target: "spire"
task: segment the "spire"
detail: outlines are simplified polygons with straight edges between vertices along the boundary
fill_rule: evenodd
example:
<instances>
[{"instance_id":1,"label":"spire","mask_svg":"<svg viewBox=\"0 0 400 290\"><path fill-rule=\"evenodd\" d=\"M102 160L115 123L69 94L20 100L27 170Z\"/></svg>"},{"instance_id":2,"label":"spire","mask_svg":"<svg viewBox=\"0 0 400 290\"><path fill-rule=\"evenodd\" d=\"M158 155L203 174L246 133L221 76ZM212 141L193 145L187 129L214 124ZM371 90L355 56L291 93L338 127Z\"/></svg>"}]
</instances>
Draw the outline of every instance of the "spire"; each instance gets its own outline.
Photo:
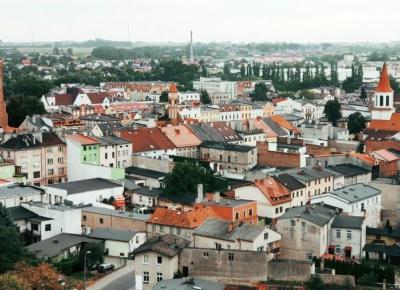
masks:
<instances>
[{"instance_id":1,"label":"spire","mask_svg":"<svg viewBox=\"0 0 400 290\"><path fill-rule=\"evenodd\" d=\"M177 93L177 88L175 83L172 83L169 88L169 93Z\"/></svg>"},{"instance_id":2,"label":"spire","mask_svg":"<svg viewBox=\"0 0 400 290\"><path fill-rule=\"evenodd\" d=\"M378 85L376 88L375 92L393 92L393 89L391 88L389 75L388 72L386 62L385 62L382 68Z\"/></svg>"}]
</instances>

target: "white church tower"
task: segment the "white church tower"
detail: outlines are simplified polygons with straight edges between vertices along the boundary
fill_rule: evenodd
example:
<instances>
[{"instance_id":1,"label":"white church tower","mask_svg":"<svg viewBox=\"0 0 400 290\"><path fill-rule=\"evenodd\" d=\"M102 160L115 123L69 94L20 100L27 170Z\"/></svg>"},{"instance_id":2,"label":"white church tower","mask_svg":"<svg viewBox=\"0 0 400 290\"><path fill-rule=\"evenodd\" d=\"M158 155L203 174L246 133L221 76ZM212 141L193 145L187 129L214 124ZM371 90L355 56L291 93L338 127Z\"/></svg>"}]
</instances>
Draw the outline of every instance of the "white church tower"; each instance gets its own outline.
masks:
<instances>
[{"instance_id":1,"label":"white church tower","mask_svg":"<svg viewBox=\"0 0 400 290\"><path fill-rule=\"evenodd\" d=\"M384 63L381 72L379 82L374 94L372 102L371 115L371 120L390 120L392 115L395 111L393 100L393 96L394 92L390 84L390 80L388 72L386 63Z\"/></svg>"}]
</instances>

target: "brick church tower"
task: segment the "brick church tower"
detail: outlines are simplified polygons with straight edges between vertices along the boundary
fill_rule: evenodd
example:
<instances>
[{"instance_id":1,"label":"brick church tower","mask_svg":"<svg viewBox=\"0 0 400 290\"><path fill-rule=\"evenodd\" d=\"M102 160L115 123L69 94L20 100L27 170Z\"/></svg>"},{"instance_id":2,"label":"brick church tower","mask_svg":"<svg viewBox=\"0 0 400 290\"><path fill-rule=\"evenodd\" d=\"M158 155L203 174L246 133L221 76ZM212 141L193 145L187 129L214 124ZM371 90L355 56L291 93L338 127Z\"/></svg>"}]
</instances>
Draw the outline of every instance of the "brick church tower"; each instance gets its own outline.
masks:
<instances>
[{"instance_id":1,"label":"brick church tower","mask_svg":"<svg viewBox=\"0 0 400 290\"><path fill-rule=\"evenodd\" d=\"M8 115L6 109L6 104L4 98L3 79L3 60L0 59L0 131L3 130L3 131L7 130L8 126Z\"/></svg>"},{"instance_id":2,"label":"brick church tower","mask_svg":"<svg viewBox=\"0 0 400 290\"><path fill-rule=\"evenodd\" d=\"M168 117L172 120L177 120L178 116L178 109L177 105L178 97L178 92L175 83L172 83L169 89L169 94L168 98L169 102L168 107Z\"/></svg>"}]
</instances>

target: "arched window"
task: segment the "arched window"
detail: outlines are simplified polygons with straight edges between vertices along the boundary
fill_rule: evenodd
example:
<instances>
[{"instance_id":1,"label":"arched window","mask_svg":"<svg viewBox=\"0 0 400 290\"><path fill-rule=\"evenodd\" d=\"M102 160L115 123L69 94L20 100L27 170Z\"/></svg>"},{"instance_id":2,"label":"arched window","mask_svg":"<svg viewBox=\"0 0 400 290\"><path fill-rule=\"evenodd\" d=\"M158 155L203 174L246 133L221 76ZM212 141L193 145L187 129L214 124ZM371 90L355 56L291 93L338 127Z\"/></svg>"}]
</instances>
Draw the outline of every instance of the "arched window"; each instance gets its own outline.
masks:
<instances>
[{"instance_id":1,"label":"arched window","mask_svg":"<svg viewBox=\"0 0 400 290\"><path fill-rule=\"evenodd\" d=\"M384 106L384 97L382 94L380 97L380 106Z\"/></svg>"},{"instance_id":2,"label":"arched window","mask_svg":"<svg viewBox=\"0 0 400 290\"><path fill-rule=\"evenodd\" d=\"M389 107L389 95L387 95L386 98L386 106Z\"/></svg>"}]
</instances>

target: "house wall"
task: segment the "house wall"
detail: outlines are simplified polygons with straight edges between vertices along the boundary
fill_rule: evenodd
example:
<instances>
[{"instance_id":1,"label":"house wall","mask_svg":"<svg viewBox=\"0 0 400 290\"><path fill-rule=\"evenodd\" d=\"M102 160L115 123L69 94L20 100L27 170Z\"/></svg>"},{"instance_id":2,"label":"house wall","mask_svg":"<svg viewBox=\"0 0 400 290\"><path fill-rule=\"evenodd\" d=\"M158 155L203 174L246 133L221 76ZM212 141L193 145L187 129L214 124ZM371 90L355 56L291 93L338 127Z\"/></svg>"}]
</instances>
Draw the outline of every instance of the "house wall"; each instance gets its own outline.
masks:
<instances>
[{"instance_id":1,"label":"house wall","mask_svg":"<svg viewBox=\"0 0 400 290\"><path fill-rule=\"evenodd\" d=\"M110 256L127 258L129 255L131 253L138 247L143 244L146 240L146 234L144 233L138 233L128 242L127 242L108 240L105 241L105 247L106 251L108 248L108 255Z\"/></svg>"},{"instance_id":2,"label":"house wall","mask_svg":"<svg viewBox=\"0 0 400 290\"><path fill-rule=\"evenodd\" d=\"M157 284L157 273L162 273L163 280L172 279L174 275L174 273L178 272L179 267L178 262L178 256L171 258L164 256L154 252L146 252L135 255L134 263L135 275L142 275L143 278L143 272L149 272L149 284L143 284L143 290L151 290L153 286ZM157 256L162 256L162 265L157 264ZM144 264L144 255L148 256L149 263Z\"/></svg>"},{"instance_id":3,"label":"house wall","mask_svg":"<svg viewBox=\"0 0 400 290\"><path fill-rule=\"evenodd\" d=\"M388 210L398 210L400 207L400 186L396 184L392 184L376 182L372 182L368 184L368 185L375 188L379 190L381 190L381 204L383 209Z\"/></svg>"},{"instance_id":4,"label":"house wall","mask_svg":"<svg viewBox=\"0 0 400 290\"><path fill-rule=\"evenodd\" d=\"M289 260L274 260L269 262L269 270L268 277L270 280L283 281L307 281L311 275L315 273L315 264L312 262L295 260L291 259Z\"/></svg>"},{"instance_id":5,"label":"house wall","mask_svg":"<svg viewBox=\"0 0 400 290\"><path fill-rule=\"evenodd\" d=\"M12 207L21 205L21 203L26 202L32 201L35 202L46 202L47 198L45 194L42 195L39 193L35 194L29 195L22 195L20 196L16 195L11 197L7 196L8 197L1 197L0 195L0 202L3 206L8 207Z\"/></svg>"},{"instance_id":6,"label":"house wall","mask_svg":"<svg viewBox=\"0 0 400 290\"><path fill-rule=\"evenodd\" d=\"M42 177L41 184L43 185L55 183L65 182L67 179L67 149L65 144L58 144L60 145L41 147L41 154L42 158L41 167Z\"/></svg>"},{"instance_id":7,"label":"house wall","mask_svg":"<svg viewBox=\"0 0 400 290\"><path fill-rule=\"evenodd\" d=\"M357 229L337 228L332 227L330 233L330 240L329 245L335 245L335 254L345 257L345 247L350 245L351 249L351 259L353 256L357 259L361 259L362 250L366 242L365 223L361 229ZM350 238L346 237L349 232L351 234ZM338 238L338 230L340 234Z\"/></svg>"},{"instance_id":8,"label":"house wall","mask_svg":"<svg viewBox=\"0 0 400 290\"><path fill-rule=\"evenodd\" d=\"M129 218L125 218L117 216L107 215L89 212L84 210L84 207L82 210L82 219L81 221L82 227L87 227L92 229L101 228L109 228L123 230L128 230L145 231L147 230L146 225L146 221L137 219ZM102 223L101 221L102 218Z\"/></svg>"},{"instance_id":9,"label":"house wall","mask_svg":"<svg viewBox=\"0 0 400 290\"><path fill-rule=\"evenodd\" d=\"M147 223L147 238L149 239L162 235L169 234L173 234L177 236L187 240L193 243L194 239L192 234L194 230L195 229L164 225L155 224L151 223Z\"/></svg>"},{"instance_id":10,"label":"house wall","mask_svg":"<svg viewBox=\"0 0 400 290\"><path fill-rule=\"evenodd\" d=\"M280 258L284 259L307 260L314 256L318 257L323 254L327 250L329 235L328 231L329 227L329 223L323 226L319 226L309 222L300 218L295 218L291 219L277 219L277 232L281 234L282 236L280 244ZM293 227L292 221L296 222Z\"/></svg>"},{"instance_id":11,"label":"house wall","mask_svg":"<svg viewBox=\"0 0 400 290\"><path fill-rule=\"evenodd\" d=\"M213 277L235 279L244 279L247 281L251 279L266 280L268 273L268 254L265 252L226 250L205 249L197 248L184 248L180 255L179 267L182 273L183 271L183 267L188 267L189 276L196 276ZM229 260L229 254L233 255L233 260Z\"/></svg>"}]
</instances>

